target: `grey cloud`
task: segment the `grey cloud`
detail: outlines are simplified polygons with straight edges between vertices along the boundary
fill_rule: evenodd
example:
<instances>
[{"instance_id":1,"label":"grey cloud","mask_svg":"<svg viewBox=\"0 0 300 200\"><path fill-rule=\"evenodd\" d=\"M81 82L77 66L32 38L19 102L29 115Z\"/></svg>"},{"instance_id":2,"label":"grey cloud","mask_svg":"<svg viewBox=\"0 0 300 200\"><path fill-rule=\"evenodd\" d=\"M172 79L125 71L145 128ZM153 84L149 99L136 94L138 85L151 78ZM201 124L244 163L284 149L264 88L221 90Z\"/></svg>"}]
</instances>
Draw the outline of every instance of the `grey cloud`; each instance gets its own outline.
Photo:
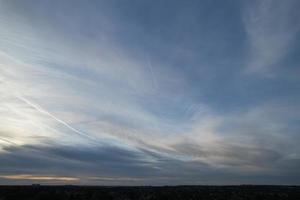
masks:
<instances>
[{"instance_id":1,"label":"grey cloud","mask_svg":"<svg viewBox=\"0 0 300 200\"><path fill-rule=\"evenodd\" d=\"M20 171L20 173L32 172L36 173L40 172L65 173L69 172L73 173L80 170L83 173L103 173L107 172L119 174L123 169L125 173L128 170L133 172L141 167L147 168L147 161L143 160L143 157L137 153L121 149L110 147L83 148L78 149L77 147L59 146L46 147L40 146L30 146L15 147L10 147L4 148L5 152L1 154L1 171L7 171L16 172ZM22 168L18 167L22 165Z\"/></svg>"},{"instance_id":2,"label":"grey cloud","mask_svg":"<svg viewBox=\"0 0 300 200\"><path fill-rule=\"evenodd\" d=\"M280 154L270 150L229 146L223 149L212 151L203 150L198 146L190 144L182 144L175 147L180 153L209 158L219 156L228 161L222 163L228 167L223 168L215 167L200 161L182 161L174 159L165 158L158 154L152 153L152 160L145 159L147 153L149 159L149 152L139 153L124 150L117 147L108 146L101 148L80 148L63 146L43 147L34 146L10 147L5 149L5 153L1 153L0 157L1 167L0 165L1 175L22 174L29 174L43 176L67 176L81 178L78 183L103 184L156 184L210 184L218 182L219 184L226 183L237 183L242 180L251 180L251 183L256 183L260 181L261 177L272 177L270 183L276 183L276 177L283 178L288 182L291 177L298 176L299 161L295 160L287 160L281 161ZM238 166L255 165L260 166L260 164L276 169L275 174L268 171L249 172L245 171L232 170L237 164ZM5 183L10 182L2 178L0 182ZM297 181L293 179L293 182Z\"/></svg>"},{"instance_id":3,"label":"grey cloud","mask_svg":"<svg viewBox=\"0 0 300 200\"><path fill-rule=\"evenodd\" d=\"M228 167L232 166L236 166L242 169L247 166L264 167L269 167L274 165L278 160L282 158L282 156L279 152L269 149L261 147L246 147L237 145L222 143L224 144L215 144L207 149L198 144L188 143L180 143L182 144L177 144L173 147L180 153L181 153L198 158L214 163L218 166L224 166Z\"/></svg>"}]
</instances>

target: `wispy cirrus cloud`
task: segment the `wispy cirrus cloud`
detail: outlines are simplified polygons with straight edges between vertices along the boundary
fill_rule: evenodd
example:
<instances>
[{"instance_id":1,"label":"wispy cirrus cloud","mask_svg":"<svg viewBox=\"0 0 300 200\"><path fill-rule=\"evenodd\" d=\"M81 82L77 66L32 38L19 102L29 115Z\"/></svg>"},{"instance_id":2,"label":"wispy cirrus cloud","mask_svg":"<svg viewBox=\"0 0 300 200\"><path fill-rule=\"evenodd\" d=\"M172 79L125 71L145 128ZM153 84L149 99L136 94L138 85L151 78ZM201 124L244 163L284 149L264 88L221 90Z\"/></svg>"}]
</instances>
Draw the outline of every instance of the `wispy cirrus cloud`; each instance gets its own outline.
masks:
<instances>
[{"instance_id":1,"label":"wispy cirrus cloud","mask_svg":"<svg viewBox=\"0 0 300 200\"><path fill-rule=\"evenodd\" d=\"M271 75L273 70L280 66L285 67L284 64L280 63L286 57L293 47L296 37L299 32L300 28L297 17L297 13L299 9L299 2L292 0L287 1L271 0L266 0L264 1L251 1L245 4L243 11L244 14L243 19L247 36L248 38L250 50L249 51L249 57L247 69L250 72L254 72L263 73Z\"/></svg>"}]
</instances>

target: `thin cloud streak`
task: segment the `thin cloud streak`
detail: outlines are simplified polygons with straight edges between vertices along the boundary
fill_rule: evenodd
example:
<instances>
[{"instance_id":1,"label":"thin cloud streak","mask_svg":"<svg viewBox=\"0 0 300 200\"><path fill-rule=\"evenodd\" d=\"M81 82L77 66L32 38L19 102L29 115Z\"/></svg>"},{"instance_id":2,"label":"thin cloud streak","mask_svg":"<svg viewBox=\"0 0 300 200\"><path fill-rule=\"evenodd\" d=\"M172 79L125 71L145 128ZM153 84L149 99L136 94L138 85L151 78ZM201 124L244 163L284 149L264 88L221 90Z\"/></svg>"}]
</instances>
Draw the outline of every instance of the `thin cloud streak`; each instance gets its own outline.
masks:
<instances>
[{"instance_id":1,"label":"thin cloud streak","mask_svg":"<svg viewBox=\"0 0 300 200\"><path fill-rule=\"evenodd\" d=\"M79 135L92 141L95 142L96 139L74 128L64 121L56 117L47 111L42 108L38 105L32 103L32 102L25 98L20 96L15 96L19 99L24 102L28 105L40 112L47 115L48 116L52 118L58 122L62 124L72 131Z\"/></svg>"},{"instance_id":2,"label":"thin cloud streak","mask_svg":"<svg viewBox=\"0 0 300 200\"><path fill-rule=\"evenodd\" d=\"M68 177L52 176L43 176L31 175L25 174L22 174L18 175L10 175L0 176L0 178L2 178L10 180L28 180L45 181L59 181L70 182L79 181L79 178L72 177Z\"/></svg>"},{"instance_id":3,"label":"thin cloud streak","mask_svg":"<svg viewBox=\"0 0 300 200\"><path fill-rule=\"evenodd\" d=\"M0 140L6 143L13 145L17 145L18 144L7 139L0 137Z\"/></svg>"}]
</instances>

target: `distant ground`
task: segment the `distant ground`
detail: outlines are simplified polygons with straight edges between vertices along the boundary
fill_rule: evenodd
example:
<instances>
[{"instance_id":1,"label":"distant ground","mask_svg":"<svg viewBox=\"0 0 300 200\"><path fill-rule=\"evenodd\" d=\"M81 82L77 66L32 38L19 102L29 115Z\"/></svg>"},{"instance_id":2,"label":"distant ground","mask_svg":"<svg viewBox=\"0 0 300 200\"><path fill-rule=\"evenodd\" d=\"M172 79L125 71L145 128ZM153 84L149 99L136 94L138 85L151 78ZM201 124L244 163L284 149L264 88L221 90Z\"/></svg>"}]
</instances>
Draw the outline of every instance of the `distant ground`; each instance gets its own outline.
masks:
<instances>
[{"instance_id":1,"label":"distant ground","mask_svg":"<svg viewBox=\"0 0 300 200\"><path fill-rule=\"evenodd\" d=\"M152 200L156 199L171 200L182 200L187 199L191 200L195 199L199 200L203 199L204 200L245 200L243 199L252 200L283 200L287 199L300 200L300 186L187 186L165 187L104 187L70 186L37 186L0 186L0 200L78 200L124 200Z\"/></svg>"}]
</instances>

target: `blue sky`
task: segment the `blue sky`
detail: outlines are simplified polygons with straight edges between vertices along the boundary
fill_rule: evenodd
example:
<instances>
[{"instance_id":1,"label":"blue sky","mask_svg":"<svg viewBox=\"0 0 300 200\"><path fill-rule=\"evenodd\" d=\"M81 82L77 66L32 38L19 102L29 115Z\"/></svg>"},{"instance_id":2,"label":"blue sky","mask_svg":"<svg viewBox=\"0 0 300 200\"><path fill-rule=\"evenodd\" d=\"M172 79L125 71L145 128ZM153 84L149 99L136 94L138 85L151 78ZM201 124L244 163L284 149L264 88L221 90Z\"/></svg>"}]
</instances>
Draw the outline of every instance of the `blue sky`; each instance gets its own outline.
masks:
<instances>
[{"instance_id":1,"label":"blue sky","mask_svg":"<svg viewBox=\"0 0 300 200\"><path fill-rule=\"evenodd\" d=\"M300 31L299 14L300 2L296 0L228 1L201 0L197 1L150 1L120 0L94 1L0 0L0 184L29 184L33 183L56 184L123 185L232 184L299 184L300 152L299 144L300 98Z\"/></svg>"}]
</instances>

